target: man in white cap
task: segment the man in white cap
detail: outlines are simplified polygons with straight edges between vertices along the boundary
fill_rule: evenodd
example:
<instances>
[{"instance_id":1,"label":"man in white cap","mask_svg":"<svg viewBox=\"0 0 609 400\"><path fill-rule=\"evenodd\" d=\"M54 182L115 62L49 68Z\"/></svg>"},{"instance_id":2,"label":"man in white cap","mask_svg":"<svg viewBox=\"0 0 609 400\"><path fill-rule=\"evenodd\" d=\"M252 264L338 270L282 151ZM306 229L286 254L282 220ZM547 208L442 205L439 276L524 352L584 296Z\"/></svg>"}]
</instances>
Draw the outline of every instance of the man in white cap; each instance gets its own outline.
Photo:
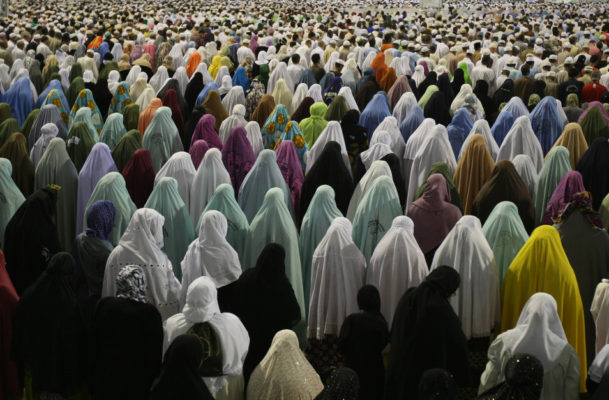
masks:
<instances>
[{"instance_id":1,"label":"man in white cap","mask_svg":"<svg viewBox=\"0 0 609 400\"><path fill-rule=\"evenodd\" d=\"M557 83L560 84L568 80L569 78L569 70L573 67L574 61L572 57L567 57L564 62L562 70L560 70L557 74Z\"/></svg>"},{"instance_id":2,"label":"man in white cap","mask_svg":"<svg viewBox=\"0 0 609 400\"><path fill-rule=\"evenodd\" d=\"M348 56L351 51L351 42L347 40L345 40L342 45L339 49L339 58L344 61L346 61Z\"/></svg>"}]
</instances>

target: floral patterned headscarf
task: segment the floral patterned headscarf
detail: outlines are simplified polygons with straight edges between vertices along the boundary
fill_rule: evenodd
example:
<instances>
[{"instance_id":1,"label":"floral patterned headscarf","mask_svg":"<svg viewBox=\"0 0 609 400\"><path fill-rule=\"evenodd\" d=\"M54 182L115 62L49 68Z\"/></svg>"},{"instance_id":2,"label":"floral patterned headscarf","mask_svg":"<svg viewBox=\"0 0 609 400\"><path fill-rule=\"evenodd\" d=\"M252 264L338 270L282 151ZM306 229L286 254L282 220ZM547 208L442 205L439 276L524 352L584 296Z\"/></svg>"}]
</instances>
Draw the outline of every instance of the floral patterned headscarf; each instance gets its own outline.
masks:
<instances>
[{"instance_id":1,"label":"floral patterned headscarf","mask_svg":"<svg viewBox=\"0 0 609 400\"><path fill-rule=\"evenodd\" d=\"M279 104L275 108L271 114L267 119L263 127L262 132L265 148L269 148L273 150L278 146L278 142L285 130L287 125L290 120L287 108L283 105Z\"/></svg>"},{"instance_id":2,"label":"floral patterned headscarf","mask_svg":"<svg viewBox=\"0 0 609 400\"><path fill-rule=\"evenodd\" d=\"M59 112L60 117L67 126L69 118L69 116L67 112L68 108L67 104L62 99L62 93L58 90L53 89L49 93L44 101L43 106L48 104L52 104L56 106Z\"/></svg>"},{"instance_id":3,"label":"floral patterned headscarf","mask_svg":"<svg viewBox=\"0 0 609 400\"><path fill-rule=\"evenodd\" d=\"M286 125L285 130L280 139L276 144L275 149L279 147L281 141L287 140L291 140L294 144L297 155L302 167L303 171L305 170L305 166L304 155L310 150L306 142L300 129L298 124L293 121L289 121Z\"/></svg>"},{"instance_id":4,"label":"floral patterned headscarf","mask_svg":"<svg viewBox=\"0 0 609 400\"><path fill-rule=\"evenodd\" d=\"M129 94L130 84L126 81L119 83L116 89L110 104L110 113L122 113L127 106L134 103Z\"/></svg>"},{"instance_id":5,"label":"floral patterned headscarf","mask_svg":"<svg viewBox=\"0 0 609 400\"><path fill-rule=\"evenodd\" d=\"M88 89L82 89L79 94L70 113L69 122L69 127L71 127L73 122L74 117L79 109L82 107L88 107L91 111L91 119L94 126L99 136L103 127L103 117L93 97L92 92Z\"/></svg>"},{"instance_id":6,"label":"floral patterned headscarf","mask_svg":"<svg viewBox=\"0 0 609 400\"><path fill-rule=\"evenodd\" d=\"M585 191L583 192L579 192L572 195L570 201L552 220L556 223L560 223L566 220L572 212L577 210L583 214L593 227L600 230L605 229L600 215L597 211L593 209L591 196L589 192Z\"/></svg>"},{"instance_id":7,"label":"floral patterned headscarf","mask_svg":"<svg viewBox=\"0 0 609 400\"><path fill-rule=\"evenodd\" d=\"M146 303L146 285L144 273L141 267L134 265L130 265L122 268L119 272L116 279L116 297L121 298L128 299L144 303Z\"/></svg>"}]
</instances>

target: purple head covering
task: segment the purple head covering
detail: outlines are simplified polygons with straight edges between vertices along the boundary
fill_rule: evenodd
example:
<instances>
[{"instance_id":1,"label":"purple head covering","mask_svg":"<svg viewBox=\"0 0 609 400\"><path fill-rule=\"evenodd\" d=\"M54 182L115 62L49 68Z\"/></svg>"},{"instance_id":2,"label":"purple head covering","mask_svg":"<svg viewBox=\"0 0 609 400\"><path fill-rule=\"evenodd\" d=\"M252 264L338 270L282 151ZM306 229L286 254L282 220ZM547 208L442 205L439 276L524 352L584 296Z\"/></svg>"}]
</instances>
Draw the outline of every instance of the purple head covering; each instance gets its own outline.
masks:
<instances>
[{"instance_id":1,"label":"purple head covering","mask_svg":"<svg viewBox=\"0 0 609 400\"><path fill-rule=\"evenodd\" d=\"M582 175L576 171L570 171L563 176L563 177L554 191L550 199L543 218L542 220L542 224L550 225L554 224L552 218L561 211L564 207L571 199L573 194L585 191Z\"/></svg>"},{"instance_id":2,"label":"purple head covering","mask_svg":"<svg viewBox=\"0 0 609 400\"><path fill-rule=\"evenodd\" d=\"M424 71L424 74L426 77L429 73L429 68L426 61L420 61L419 64L420 65L422 66Z\"/></svg>"},{"instance_id":3,"label":"purple head covering","mask_svg":"<svg viewBox=\"0 0 609 400\"><path fill-rule=\"evenodd\" d=\"M195 169L197 169L204 157L206 152L209 150L209 144L204 140L201 139L194 142L191 146L189 152Z\"/></svg>"},{"instance_id":4,"label":"purple head covering","mask_svg":"<svg viewBox=\"0 0 609 400\"><path fill-rule=\"evenodd\" d=\"M299 204L301 196L301 191L304 180L304 176L302 170L302 165L298 157L294 143L290 140L283 140L276 150L277 163L286 182L290 188L292 201L296 215L299 215Z\"/></svg>"},{"instance_id":5,"label":"purple head covering","mask_svg":"<svg viewBox=\"0 0 609 400\"><path fill-rule=\"evenodd\" d=\"M597 101L594 101L589 103L586 109L582 112L577 122L580 123L587 114L591 109L593 107L598 107L600 110L604 120L609 126L609 117L607 114L603 104Z\"/></svg>"},{"instance_id":6,"label":"purple head covering","mask_svg":"<svg viewBox=\"0 0 609 400\"><path fill-rule=\"evenodd\" d=\"M111 233L114 227L115 213L115 209L112 202L107 200L97 200L89 208L87 214L87 228L86 233L88 237L93 237L107 241L111 241Z\"/></svg>"},{"instance_id":7,"label":"purple head covering","mask_svg":"<svg viewBox=\"0 0 609 400\"><path fill-rule=\"evenodd\" d=\"M240 126L236 126L232 131L222 150L222 160L231 178L231 182L236 193L238 193L241 184L243 180L256 161L256 157L254 153L251 145L247 137L247 133L244 127Z\"/></svg>"},{"instance_id":8,"label":"purple head covering","mask_svg":"<svg viewBox=\"0 0 609 400\"><path fill-rule=\"evenodd\" d=\"M249 48L255 53L259 45L258 44L258 37L257 35L253 35L250 41Z\"/></svg>"},{"instance_id":9,"label":"purple head covering","mask_svg":"<svg viewBox=\"0 0 609 400\"><path fill-rule=\"evenodd\" d=\"M132 63L143 55L143 51L142 46L138 44L139 45L135 45L130 55L130 62Z\"/></svg>"},{"instance_id":10,"label":"purple head covering","mask_svg":"<svg viewBox=\"0 0 609 400\"><path fill-rule=\"evenodd\" d=\"M109 172L116 172L117 168L113 159L109 148L105 143L99 142L94 145L83 166L79 174L78 183L77 206L77 234L83 231L85 208L92 193L99 180Z\"/></svg>"},{"instance_id":11,"label":"purple head covering","mask_svg":"<svg viewBox=\"0 0 609 400\"><path fill-rule=\"evenodd\" d=\"M222 150L223 147L222 142L218 134L214 129L216 118L210 114L206 114L199 120L195 128L192 138L192 143L198 140L205 140L210 148L216 148Z\"/></svg>"}]
</instances>

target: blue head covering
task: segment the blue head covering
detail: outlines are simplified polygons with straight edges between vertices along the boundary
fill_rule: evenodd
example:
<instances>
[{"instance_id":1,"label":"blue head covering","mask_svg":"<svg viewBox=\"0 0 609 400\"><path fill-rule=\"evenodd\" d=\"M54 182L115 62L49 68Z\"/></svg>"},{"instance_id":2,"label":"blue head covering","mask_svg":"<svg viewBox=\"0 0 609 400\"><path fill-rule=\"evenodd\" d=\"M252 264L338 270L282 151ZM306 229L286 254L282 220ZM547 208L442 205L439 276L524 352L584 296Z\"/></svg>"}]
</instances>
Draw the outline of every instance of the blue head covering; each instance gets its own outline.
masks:
<instances>
[{"instance_id":1,"label":"blue head covering","mask_svg":"<svg viewBox=\"0 0 609 400\"><path fill-rule=\"evenodd\" d=\"M286 126L285 131L282 135L280 140L277 144L277 149L281 141L288 140L293 141L297 155L302 167L304 172L305 168L304 155L310 150L297 123L290 121Z\"/></svg>"},{"instance_id":2,"label":"blue head covering","mask_svg":"<svg viewBox=\"0 0 609 400\"><path fill-rule=\"evenodd\" d=\"M362 76L358 82L356 88L358 92L364 84L368 81L372 79L375 79L375 72L374 68L370 67L367 67L364 71Z\"/></svg>"},{"instance_id":3,"label":"blue head covering","mask_svg":"<svg viewBox=\"0 0 609 400\"><path fill-rule=\"evenodd\" d=\"M514 123L515 119L511 113L507 111L501 111L491 129L492 134L498 146L501 146L502 142Z\"/></svg>"},{"instance_id":4,"label":"blue head covering","mask_svg":"<svg viewBox=\"0 0 609 400\"><path fill-rule=\"evenodd\" d=\"M235 70L232 82L233 87L234 86L240 86L243 88L244 92L248 91L250 87L250 82L248 78L247 79L247 74L245 68L243 67L239 67Z\"/></svg>"},{"instance_id":5,"label":"blue head covering","mask_svg":"<svg viewBox=\"0 0 609 400\"><path fill-rule=\"evenodd\" d=\"M31 80L27 77L22 77L15 82L8 90L5 94L4 97L5 102L9 104L11 108L13 116L16 118L21 127L34 107L33 95L31 88Z\"/></svg>"},{"instance_id":6,"label":"blue head covering","mask_svg":"<svg viewBox=\"0 0 609 400\"><path fill-rule=\"evenodd\" d=\"M547 96L540 101L531 113L530 116L532 128L540 142L544 155L549 151L562 133L564 127L564 123L558 111L558 107L556 99L551 96Z\"/></svg>"},{"instance_id":7,"label":"blue head covering","mask_svg":"<svg viewBox=\"0 0 609 400\"><path fill-rule=\"evenodd\" d=\"M469 111L465 108L459 108L456 112L451 122L447 127L447 131L450 143L456 158L458 158L460 150L466 137L468 136L473 127L473 123L470 116Z\"/></svg>"},{"instance_id":8,"label":"blue head covering","mask_svg":"<svg viewBox=\"0 0 609 400\"><path fill-rule=\"evenodd\" d=\"M67 100L63 92L63 88L60 81L56 79L52 79L49 83L45 89L41 92L36 102L35 108L41 108L47 99L51 91L58 91L62 101L62 102L66 102L62 104L68 104Z\"/></svg>"},{"instance_id":9,"label":"blue head covering","mask_svg":"<svg viewBox=\"0 0 609 400\"><path fill-rule=\"evenodd\" d=\"M104 41L102 41L97 51L100 55L100 60L104 60L104 56L110 51L108 42Z\"/></svg>"},{"instance_id":10,"label":"blue head covering","mask_svg":"<svg viewBox=\"0 0 609 400\"><path fill-rule=\"evenodd\" d=\"M315 78L315 77L311 68L306 68L303 73L299 79L296 85L296 88L299 84L303 83L307 84L308 88L317 83L318 83Z\"/></svg>"},{"instance_id":11,"label":"blue head covering","mask_svg":"<svg viewBox=\"0 0 609 400\"><path fill-rule=\"evenodd\" d=\"M210 91L214 90L218 92L219 88L215 81L213 81L205 85L197 97L195 104L195 107L199 106L204 102L208 95Z\"/></svg>"},{"instance_id":12,"label":"blue head covering","mask_svg":"<svg viewBox=\"0 0 609 400\"><path fill-rule=\"evenodd\" d=\"M266 121L261 132L266 149L267 147L273 150L279 145L278 140L284 132L288 123L290 120L287 108L283 104L278 104Z\"/></svg>"},{"instance_id":13,"label":"blue head covering","mask_svg":"<svg viewBox=\"0 0 609 400\"><path fill-rule=\"evenodd\" d=\"M400 131L405 143L406 143L412 134L419 126L423 122L424 118L424 113L421 107L416 104L407 114L404 119L400 125Z\"/></svg>"},{"instance_id":14,"label":"blue head covering","mask_svg":"<svg viewBox=\"0 0 609 400\"><path fill-rule=\"evenodd\" d=\"M364 126L367 130L368 138L370 140L374 132L378 126L387 116L391 116L391 111L388 104L386 96L384 92L375 94L371 101L367 105L360 116L359 123L360 126Z\"/></svg>"},{"instance_id":15,"label":"blue head covering","mask_svg":"<svg viewBox=\"0 0 609 400\"><path fill-rule=\"evenodd\" d=\"M70 129L75 124L78 122L85 122L88 128L94 142L97 142L99 138L95 127L92 121L92 117L90 108L85 107L78 110L72 120L70 125Z\"/></svg>"},{"instance_id":16,"label":"blue head covering","mask_svg":"<svg viewBox=\"0 0 609 400\"><path fill-rule=\"evenodd\" d=\"M116 214L114 206L112 202L107 200L98 200L91 204L87 212L87 227L86 232L88 237L93 237L110 242L111 240L111 235L114 225L115 214Z\"/></svg>"},{"instance_id":17,"label":"blue head covering","mask_svg":"<svg viewBox=\"0 0 609 400\"><path fill-rule=\"evenodd\" d=\"M120 140L127 132L123 122L123 113L111 113L107 118L101 133L100 137L100 141L106 144L112 150L114 149Z\"/></svg>"},{"instance_id":18,"label":"blue head covering","mask_svg":"<svg viewBox=\"0 0 609 400\"><path fill-rule=\"evenodd\" d=\"M51 104L57 108L59 115L65 126L67 132L67 125L69 121L69 117L68 110L69 109L68 102L63 91L59 90L51 90L48 94L44 100L42 107Z\"/></svg>"},{"instance_id":19,"label":"blue head covering","mask_svg":"<svg viewBox=\"0 0 609 400\"><path fill-rule=\"evenodd\" d=\"M129 90L131 85L128 82L124 81L119 83L112 98L109 111L111 113L121 113L124 111L125 107L133 103L133 101L129 94Z\"/></svg>"}]
</instances>

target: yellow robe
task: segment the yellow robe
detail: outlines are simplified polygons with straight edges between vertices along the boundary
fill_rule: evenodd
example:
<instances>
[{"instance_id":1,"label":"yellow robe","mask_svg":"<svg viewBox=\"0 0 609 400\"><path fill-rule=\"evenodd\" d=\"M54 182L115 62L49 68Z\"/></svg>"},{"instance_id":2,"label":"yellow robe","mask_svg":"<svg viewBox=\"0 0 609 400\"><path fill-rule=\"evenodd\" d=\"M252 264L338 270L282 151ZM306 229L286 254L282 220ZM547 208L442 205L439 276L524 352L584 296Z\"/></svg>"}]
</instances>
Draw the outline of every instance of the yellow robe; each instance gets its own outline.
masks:
<instances>
[{"instance_id":1,"label":"yellow robe","mask_svg":"<svg viewBox=\"0 0 609 400\"><path fill-rule=\"evenodd\" d=\"M563 325L568 341L575 349L579 357L580 365L580 391L585 393L586 389L587 368L584 315L581 297L576 277L565 253L557 230L551 226L545 225L537 228L519 252L508 269L503 282L502 293L502 302L503 306L501 332L515 327L523 307L529 298L537 292L544 292L553 296L557 303L557 309Z\"/></svg>"}]
</instances>

